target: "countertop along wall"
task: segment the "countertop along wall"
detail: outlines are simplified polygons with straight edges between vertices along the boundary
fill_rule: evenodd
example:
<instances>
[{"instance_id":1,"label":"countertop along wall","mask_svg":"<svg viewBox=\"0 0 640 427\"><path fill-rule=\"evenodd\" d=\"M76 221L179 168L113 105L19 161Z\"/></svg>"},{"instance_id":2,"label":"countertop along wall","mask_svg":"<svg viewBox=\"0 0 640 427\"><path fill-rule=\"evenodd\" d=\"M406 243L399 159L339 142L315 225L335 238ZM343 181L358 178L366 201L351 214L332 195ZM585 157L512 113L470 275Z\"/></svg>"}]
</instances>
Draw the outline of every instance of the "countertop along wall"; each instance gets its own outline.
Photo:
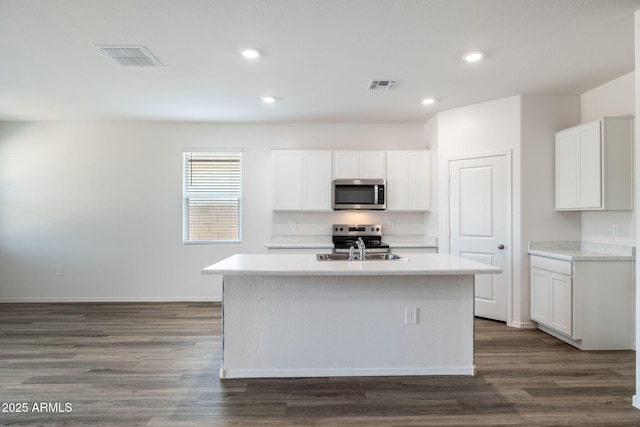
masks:
<instances>
[{"instance_id":1,"label":"countertop along wall","mask_svg":"<svg viewBox=\"0 0 640 427\"><path fill-rule=\"evenodd\" d=\"M221 295L220 279L201 276L201 269L236 253L264 253L274 227L280 224L271 210L270 149L349 149L360 150L425 149L423 124L405 125L330 124L326 125L151 123L44 123L0 122L0 302L23 301L116 301L219 300ZM241 244L182 245L182 150L239 147L243 152L243 240ZM331 224L332 218L321 213L297 218L304 229L305 221ZM388 216L400 225L407 217L424 228L424 214ZM64 276L56 276L56 265L64 265ZM281 224L288 226L288 216Z\"/></svg>"}]
</instances>

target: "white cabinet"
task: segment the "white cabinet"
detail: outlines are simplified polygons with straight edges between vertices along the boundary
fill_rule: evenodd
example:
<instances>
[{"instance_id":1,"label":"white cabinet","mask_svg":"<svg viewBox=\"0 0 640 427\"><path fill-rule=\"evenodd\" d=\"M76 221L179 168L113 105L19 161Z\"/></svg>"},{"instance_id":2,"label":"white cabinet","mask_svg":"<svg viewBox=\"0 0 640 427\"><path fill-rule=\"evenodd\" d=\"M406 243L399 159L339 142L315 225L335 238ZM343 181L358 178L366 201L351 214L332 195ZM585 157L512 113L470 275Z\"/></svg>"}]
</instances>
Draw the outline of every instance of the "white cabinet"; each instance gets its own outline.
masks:
<instances>
[{"instance_id":1,"label":"white cabinet","mask_svg":"<svg viewBox=\"0 0 640 427\"><path fill-rule=\"evenodd\" d=\"M611 350L632 349L634 340L633 323L633 261L607 260L569 261L531 255L531 319L538 323L540 329L582 350Z\"/></svg>"},{"instance_id":2,"label":"white cabinet","mask_svg":"<svg viewBox=\"0 0 640 427\"><path fill-rule=\"evenodd\" d=\"M272 151L271 157L272 163L272 206L274 210L294 210L302 208L302 151Z\"/></svg>"},{"instance_id":3,"label":"white cabinet","mask_svg":"<svg viewBox=\"0 0 640 427\"><path fill-rule=\"evenodd\" d=\"M571 336L573 331L573 315L571 262L546 259L532 259L531 278L531 318L564 334Z\"/></svg>"},{"instance_id":4,"label":"white cabinet","mask_svg":"<svg viewBox=\"0 0 640 427\"><path fill-rule=\"evenodd\" d=\"M272 192L273 210L284 210L299 211L303 210L314 211L331 211L331 152L324 151L273 150L272 155Z\"/></svg>"},{"instance_id":5,"label":"white cabinet","mask_svg":"<svg viewBox=\"0 0 640 427\"><path fill-rule=\"evenodd\" d=\"M333 153L333 179L385 179L385 151L337 151Z\"/></svg>"},{"instance_id":6,"label":"white cabinet","mask_svg":"<svg viewBox=\"0 0 640 427\"><path fill-rule=\"evenodd\" d=\"M606 117L596 121L576 126L556 133L555 144L555 156L556 210L633 210L633 117Z\"/></svg>"},{"instance_id":7,"label":"white cabinet","mask_svg":"<svg viewBox=\"0 0 640 427\"><path fill-rule=\"evenodd\" d=\"M391 151L387 152L387 176L386 185L387 211L428 211L430 208L430 151L424 150L420 151Z\"/></svg>"},{"instance_id":8,"label":"white cabinet","mask_svg":"<svg viewBox=\"0 0 640 427\"><path fill-rule=\"evenodd\" d=\"M302 190L302 210L324 211L328 211L332 210L331 201L331 153L322 151L303 151Z\"/></svg>"},{"instance_id":9,"label":"white cabinet","mask_svg":"<svg viewBox=\"0 0 640 427\"><path fill-rule=\"evenodd\" d=\"M430 207L430 154L429 150L411 151L356 151L272 150L272 194L273 211L332 211L331 203L332 179L386 179L386 203L388 211L428 211Z\"/></svg>"}]
</instances>

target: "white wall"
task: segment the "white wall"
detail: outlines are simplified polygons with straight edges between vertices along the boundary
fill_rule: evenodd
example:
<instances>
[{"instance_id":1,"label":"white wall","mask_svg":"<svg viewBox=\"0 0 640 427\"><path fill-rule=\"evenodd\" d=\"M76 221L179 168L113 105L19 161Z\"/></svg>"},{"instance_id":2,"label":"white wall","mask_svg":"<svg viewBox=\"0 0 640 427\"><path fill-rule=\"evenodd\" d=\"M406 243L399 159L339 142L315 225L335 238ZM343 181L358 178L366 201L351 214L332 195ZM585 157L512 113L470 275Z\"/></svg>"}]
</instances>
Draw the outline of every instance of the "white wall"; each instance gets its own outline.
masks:
<instances>
[{"instance_id":1,"label":"white wall","mask_svg":"<svg viewBox=\"0 0 640 427\"><path fill-rule=\"evenodd\" d=\"M521 136L521 182L520 191L514 194L515 204L520 206L521 228L521 249L526 251L528 242L532 240L556 240L569 239L574 240L580 238L580 212L555 212L555 132L579 123L579 97L570 95L550 95L528 94L522 96Z\"/></svg>"},{"instance_id":2,"label":"white wall","mask_svg":"<svg viewBox=\"0 0 640 427\"><path fill-rule=\"evenodd\" d=\"M584 123L598 119L604 116L620 116L635 115L635 72L631 72L582 94L580 98L581 106L581 122Z\"/></svg>"},{"instance_id":3,"label":"white wall","mask_svg":"<svg viewBox=\"0 0 640 427\"><path fill-rule=\"evenodd\" d=\"M439 113L437 125L438 135L439 175L439 222L440 226L439 245L439 251L449 253L448 229L449 225L449 187L449 162L452 158L479 154L503 152L507 151L511 153L513 173L512 189L519 188L519 178L520 136L521 122L520 124L521 96L515 96L446 111ZM510 288L507 292L507 297L511 296L513 285L513 272L504 270L507 284ZM507 324L513 324L512 306L507 307ZM511 242L505 242L510 257L516 256ZM516 217L512 215L511 221L513 230L520 226ZM519 319L515 322L520 323Z\"/></svg>"},{"instance_id":4,"label":"white wall","mask_svg":"<svg viewBox=\"0 0 640 427\"><path fill-rule=\"evenodd\" d=\"M439 158L439 215L440 233L439 248L448 253L448 242L446 226L448 222L448 160L455 157L486 153L510 151L512 155L512 259L512 310L507 321L510 325L524 327L531 326L527 245L529 240L580 239L580 214L561 214L554 211L553 181L554 171L553 154L554 132L579 121L579 97L570 95L521 95L460 108L439 113L437 120L437 150Z\"/></svg>"},{"instance_id":5,"label":"white wall","mask_svg":"<svg viewBox=\"0 0 640 427\"><path fill-rule=\"evenodd\" d=\"M221 298L219 278L199 275L201 268L235 253L262 252L280 220L270 209L270 148L328 149L424 149L423 125L239 125L166 123L0 123L0 301L121 300L213 300ZM182 245L182 150L212 147L243 149L243 243L233 245ZM414 222L424 229L424 214L398 214L383 217L383 221ZM293 217L330 225L334 218L332 214ZM64 276L55 276L55 267L64 264Z\"/></svg>"},{"instance_id":6,"label":"white wall","mask_svg":"<svg viewBox=\"0 0 640 427\"><path fill-rule=\"evenodd\" d=\"M607 116L635 116L635 72L631 72L581 95L581 122L586 123ZM635 211L607 211L605 212L582 212L582 240L590 242L636 246L636 216ZM614 236L612 232L613 225L619 225L619 236Z\"/></svg>"},{"instance_id":7,"label":"white wall","mask_svg":"<svg viewBox=\"0 0 640 427\"><path fill-rule=\"evenodd\" d=\"M555 132L579 123L579 96L528 94L522 96L521 126L520 191L514 190L514 216L519 217L520 229L514 228L514 246L518 251L518 255L514 255L514 290L513 295L514 319L520 319L521 325L530 324L530 258L528 254L528 241L561 240L580 240L580 212L555 212Z\"/></svg>"},{"instance_id":8,"label":"white wall","mask_svg":"<svg viewBox=\"0 0 640 427\"><path fill-rule=\"evenodd\" d=\"M449 252L447 229L448 219L448 161L453 157L508 150L513 150L514 158L519 157L520 135L520 95L442 112L438 114L437 128L438 138L438 152L439 162L438 166L439 198L439 222L440 226L439 245L443 252Z\"/></svg>"}]
</instances>

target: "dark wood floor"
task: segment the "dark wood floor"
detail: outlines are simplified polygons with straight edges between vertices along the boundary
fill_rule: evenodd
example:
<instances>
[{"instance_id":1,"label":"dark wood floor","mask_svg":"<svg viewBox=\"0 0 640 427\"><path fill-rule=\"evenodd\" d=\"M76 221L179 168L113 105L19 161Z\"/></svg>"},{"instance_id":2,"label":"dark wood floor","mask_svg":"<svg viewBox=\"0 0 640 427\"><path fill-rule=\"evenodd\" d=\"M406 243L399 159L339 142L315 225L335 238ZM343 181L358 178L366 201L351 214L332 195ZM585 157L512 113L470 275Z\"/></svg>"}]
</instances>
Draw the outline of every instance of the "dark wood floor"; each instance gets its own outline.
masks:
<instances>
[{"instance_id":1,"label":"dark wood floor","mask_svg":"<svg viewBox=\"0 0 640 427\"><path fill-rule=\"evenodd\" d=\"M483 426L510 425L640 426L640 412L631 406L635 380L635 353L631 351L581 352L539 331L511 329L500 323L480 319L476 320L476 362L479 373L474 377L409 377L219 380L221 349L219 303L168 303L80 304L0 304L0 425L59 426L289 426ZM26 413L14 412L25 407L16 403L26 403Z\"/></svg>"}]
</instances>

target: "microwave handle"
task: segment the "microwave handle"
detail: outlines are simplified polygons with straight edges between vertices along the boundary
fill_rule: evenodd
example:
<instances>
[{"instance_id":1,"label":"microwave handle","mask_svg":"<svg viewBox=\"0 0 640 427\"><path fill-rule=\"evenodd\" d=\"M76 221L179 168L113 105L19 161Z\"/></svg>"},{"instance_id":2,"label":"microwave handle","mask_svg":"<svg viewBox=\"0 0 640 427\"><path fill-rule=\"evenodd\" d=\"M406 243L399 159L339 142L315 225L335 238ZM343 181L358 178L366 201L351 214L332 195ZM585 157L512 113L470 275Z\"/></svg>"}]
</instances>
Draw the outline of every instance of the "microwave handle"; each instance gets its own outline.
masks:
<instances>
[{"instance_id":1,"label":"microwave handle","mask_svg":"<svg viewBox=\"0 0 640 427\"><path fill-rule=\"evenodd\" d=\"M376 183L374 186L374 205L378 205L379 204L378 197L379 187Z\"/></svg>"}]
</instances>

